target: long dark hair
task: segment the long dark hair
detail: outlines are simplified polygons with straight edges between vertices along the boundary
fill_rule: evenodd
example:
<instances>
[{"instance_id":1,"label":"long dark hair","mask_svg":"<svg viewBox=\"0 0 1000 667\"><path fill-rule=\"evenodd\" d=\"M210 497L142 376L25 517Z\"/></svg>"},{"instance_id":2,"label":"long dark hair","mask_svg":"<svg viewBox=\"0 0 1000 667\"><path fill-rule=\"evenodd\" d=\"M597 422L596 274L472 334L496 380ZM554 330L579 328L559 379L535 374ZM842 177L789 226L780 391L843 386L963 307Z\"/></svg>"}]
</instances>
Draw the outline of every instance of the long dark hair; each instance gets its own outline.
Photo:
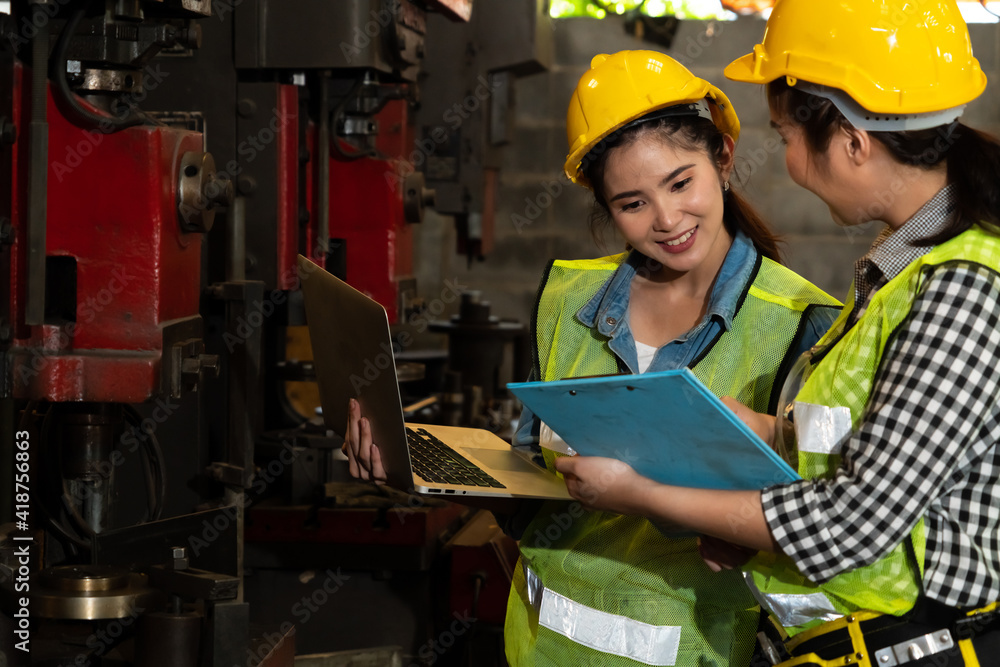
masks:
<instances>
[{"instance_id":1,"label":"long dark hair","mask_svg":"<svg viewBox=\"0 0 1000 667\"><path fill-rule=\"evenodd\" d=\"M604 177L609 155L613 148L628 146L641 139L660 140L687 150L705 150L718 166L724 156L725 148L723 135L711 120L697 116L679 116L662 118L632 125L604 140L593 152L594 157L584 168L584 176L592 185L595 199L589 222L592 236L599 245L603 245L604 231L614 224L604 192ZM723 222L730 235L735 235L737 230L742 230L752 241L756 249L764 256L781 263L780 245L781 239L764 221L751 205L731 187L725 195Z\"/></svg>"},{"instance_id":2,"label":"long dark hair","mask_svg":"<svg viewBox=\"0 0 1000 667\"><path fill-rule=\"evenodd\" d=\"M995 177L1000 173L1000 142L994 137L957 122L952 124L923 130L887 132L870 131L869 135L885 147L892 157L900 163L931 171L944 163L947 170L947 181L954 187L958 213L944 229L936 235L915 241L918 245L936 245L948 240L975 225L1000 236L1000 190ZM802 128L807 145L817 155L827 150L834 135L839 129L854 129L851 124L830 100L816 96L789 85L784 77L767 84L768 104L783 119Z\"/></svg>"}]
</instances>

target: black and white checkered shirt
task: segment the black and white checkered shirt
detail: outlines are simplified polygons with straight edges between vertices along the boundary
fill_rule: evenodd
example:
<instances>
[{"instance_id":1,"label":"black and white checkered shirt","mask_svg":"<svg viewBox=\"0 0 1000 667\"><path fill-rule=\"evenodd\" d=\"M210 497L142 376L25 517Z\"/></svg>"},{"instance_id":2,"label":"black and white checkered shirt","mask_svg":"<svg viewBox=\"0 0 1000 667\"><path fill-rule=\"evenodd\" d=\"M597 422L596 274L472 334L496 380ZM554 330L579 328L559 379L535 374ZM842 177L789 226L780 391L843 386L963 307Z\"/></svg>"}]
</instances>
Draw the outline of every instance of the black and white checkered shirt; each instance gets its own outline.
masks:
<instances>
[{"instance_id":1,"label":"black and white checkered shirt","mask_svg":"<svg viewBox=\"0 0 1000 667\"><path fill-rule=\"evenodd\" d=\"M874 241L868 253L855 263L854 278L854 291L855 303L850 322L851 325L862 315L872 294L912 262L931 250L933 245L917 245L917 241L939 232L950 219L956 204L953 186L947 185L930 200L910 219L899 229L895 231L886 226Z\"/></svg>"},{"instance_id":2,"label":"black and white checkered shirt","mask_svg":"<svg viewBox=\"0 0 1000 667\"><path fill-rule=\"evenodd\" d=\"M910 314L886 349L860 428L843 444L842 463L833 480L808 480L764 490L762 500L767 522L782 551L793 559L803 574L817 583L878 560L904 539L922 516L925 520L926 540L925 592L928 597L952 606L979 607L1000 598L1000 320L1000 274L971 262L940 265L930 274L915 299ZM902 241L917 239L942 229L954 207L954 196L947 187L895 233L881 236L857 266L859 314L872 293L931 248L916 248Z\"/></svg>"}]
</instances>

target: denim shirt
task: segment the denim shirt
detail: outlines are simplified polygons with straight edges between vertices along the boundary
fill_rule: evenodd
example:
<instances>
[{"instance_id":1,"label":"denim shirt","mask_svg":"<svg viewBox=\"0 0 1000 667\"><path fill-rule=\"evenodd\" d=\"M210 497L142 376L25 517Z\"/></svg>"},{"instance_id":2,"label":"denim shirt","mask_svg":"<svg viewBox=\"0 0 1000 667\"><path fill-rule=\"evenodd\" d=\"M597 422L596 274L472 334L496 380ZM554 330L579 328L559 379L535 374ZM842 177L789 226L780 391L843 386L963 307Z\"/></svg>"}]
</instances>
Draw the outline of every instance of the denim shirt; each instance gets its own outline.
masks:
<instances>
[{"instance_id":1,"label":"denim shirt","mask_svg":"<svg viewBox=\"0 0 1000 667\"><path fill-rule=\"evenodd\" d=\"M742 295L752 277L758 254L748 236L741 231L737 231L712 290L706 314L695 327L657 350L647 372L673 370L689 366L720 333L730 330ZM637 373L638 364L635 343L629 323L629 304L631 284L637 272L652 261L634 249L617 270L576 314L577 320L609 339L608 345L617 357L621 370ZM792 351L796 356L809 349L831 325L837 313L832 309L818 308L812 310L798 349ZM512 446L528 453L538 453L539 421L528 408L524 406Z\"/></svg>"}]
</instances>

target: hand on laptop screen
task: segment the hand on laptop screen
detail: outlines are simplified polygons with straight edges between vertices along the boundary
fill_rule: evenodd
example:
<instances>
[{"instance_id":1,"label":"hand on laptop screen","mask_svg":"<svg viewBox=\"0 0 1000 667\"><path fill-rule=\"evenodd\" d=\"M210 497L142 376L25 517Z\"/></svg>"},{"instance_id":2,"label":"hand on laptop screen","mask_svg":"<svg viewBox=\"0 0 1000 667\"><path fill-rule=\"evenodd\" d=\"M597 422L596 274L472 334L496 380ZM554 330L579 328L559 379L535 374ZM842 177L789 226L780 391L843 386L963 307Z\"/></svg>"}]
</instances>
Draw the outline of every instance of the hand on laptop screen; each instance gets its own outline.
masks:
<instances>
[{"instance_id":1,"label":"hand on laptop screen","mask_svg":"<svg viewBox=\"0 0 1000 667\"><path fill-rule=\"evenodd\" d=\"M378 447L373 443L371 425L367 418L362 417L360 404L353 398L349 400L348 421L344 443L342 450L349 459L349 471L352 476L364 480L373 480L377 484L384 484L387 478Z\"/></svg>"}]
</instances>

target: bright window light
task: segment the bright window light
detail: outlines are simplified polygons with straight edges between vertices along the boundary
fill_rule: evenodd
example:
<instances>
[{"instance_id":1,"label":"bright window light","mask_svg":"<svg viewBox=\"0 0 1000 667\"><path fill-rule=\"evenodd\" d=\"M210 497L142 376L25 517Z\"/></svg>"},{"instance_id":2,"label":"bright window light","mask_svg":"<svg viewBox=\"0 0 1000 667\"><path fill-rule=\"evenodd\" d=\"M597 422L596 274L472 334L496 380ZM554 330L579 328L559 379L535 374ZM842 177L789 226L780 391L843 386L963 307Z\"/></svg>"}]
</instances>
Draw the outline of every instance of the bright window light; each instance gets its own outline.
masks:
<instances>
[{"instance_id":1,"label":"bright window light","mask_svg":"<svg viewBox=\"0 0 1000 667\"><path fill-rule=\"evenodd\" d=\"M620 15L637 9L648 16L661 16L672 15L682 19L714 19L731 20L736 18L736 14L724 9L720 0L636 0L553 0L550 5L550 15L555 18L586 16L601 18L609 14Z\"/></svg>"},{"instance_id":2,"label":"bright window light","mask_svg":"<svg viewBox=\"0 0 1000 667\"><path fill-rule=\"evenodd\" d=\"M682 19L715 19L730 20L736 17L733 10L748 15L755 15L765 19L769 17L774 0L645 0L552 0L549 14L554 17L588 16L601 18L608 13L621 14L637 8L646 15L655 16L674 15ZM988 0L985 8L981 0L959 0L959 7L967 23L997 23L1000 19L1000 0Z\"/></svg>"},{"instance_id":3,"label":"bright window light","mask_svg":"<svg viewBox=\"0 0 1000 667\"><path fill-rule=\"evenodd\" d=\"M959 7L964 19L968 23L997 23L1000 19L995 15L1000 14L1000 2L988 2L986 8L978 2L960 2Z\"/></svg>"}]
</instances>

